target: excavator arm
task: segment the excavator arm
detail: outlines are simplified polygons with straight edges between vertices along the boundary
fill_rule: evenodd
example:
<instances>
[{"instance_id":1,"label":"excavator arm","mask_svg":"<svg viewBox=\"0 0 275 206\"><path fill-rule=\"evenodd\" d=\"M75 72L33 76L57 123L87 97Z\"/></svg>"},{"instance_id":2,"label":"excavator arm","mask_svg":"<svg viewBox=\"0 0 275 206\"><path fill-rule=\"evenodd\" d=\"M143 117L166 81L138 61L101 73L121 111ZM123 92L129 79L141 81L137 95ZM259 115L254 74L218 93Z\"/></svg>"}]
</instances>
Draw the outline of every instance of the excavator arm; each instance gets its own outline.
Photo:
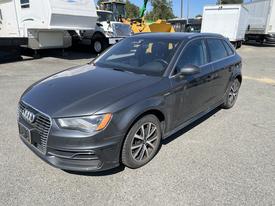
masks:
<instances>
[{"instance_id":1,"label":"excavator arm","mask_svg":"<svg viewBox=\"0 0 275 206\"><path fill-rule=\"evenodd\" d=\"M140 9L140 11L139 18L143 18L146 10L147 6L149 0L144 0L143 5Z\"/></svg>"}]
</instances>

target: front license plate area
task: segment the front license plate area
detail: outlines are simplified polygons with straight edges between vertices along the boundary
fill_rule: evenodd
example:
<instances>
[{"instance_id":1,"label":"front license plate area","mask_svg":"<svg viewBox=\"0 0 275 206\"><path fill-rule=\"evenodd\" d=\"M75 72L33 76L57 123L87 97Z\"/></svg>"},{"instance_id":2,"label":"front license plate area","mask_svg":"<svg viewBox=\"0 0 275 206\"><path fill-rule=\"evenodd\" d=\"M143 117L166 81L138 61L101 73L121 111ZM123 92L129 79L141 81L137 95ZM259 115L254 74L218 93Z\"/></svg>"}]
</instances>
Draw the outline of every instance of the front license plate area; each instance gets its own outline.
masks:
<instances>
[{"instance_id":1,"label":"front license plate area","mask_svg":"<svg viewBox=\"0 0 275 206\"><path fill-rule=\"evenodd\" d=\"M18 125L19 127L19 135L23 138L27 140L31 145L32 142L31 137L31 133L29 129L25 126L24 125L19 123Z\"/></svg>"}]
</instances>

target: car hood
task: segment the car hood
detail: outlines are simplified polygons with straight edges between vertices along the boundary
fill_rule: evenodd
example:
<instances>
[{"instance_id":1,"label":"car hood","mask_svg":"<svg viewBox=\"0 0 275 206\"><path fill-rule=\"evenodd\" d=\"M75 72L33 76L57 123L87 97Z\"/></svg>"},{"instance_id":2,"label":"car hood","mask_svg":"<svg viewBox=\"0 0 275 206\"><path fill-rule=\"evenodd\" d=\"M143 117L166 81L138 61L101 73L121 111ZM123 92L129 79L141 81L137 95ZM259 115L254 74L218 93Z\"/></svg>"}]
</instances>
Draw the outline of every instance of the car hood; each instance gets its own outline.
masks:
<instances>
[{"instance_id":1,"label":"car hood","mask_svg":"<svg viewBox=\"0 0 275 206\"><path fill-rule=\"evenodd\" d=\"M107 68L98 67L91 65L86 65L80 67L69 69L51 76L33 85L22 95L21 100L27 104L53 117L66 117L73 116L90 115L111 104L152 84L153 84L161 79L158 77L153 77L115 70Z\"/></svg>"}]
</instances>

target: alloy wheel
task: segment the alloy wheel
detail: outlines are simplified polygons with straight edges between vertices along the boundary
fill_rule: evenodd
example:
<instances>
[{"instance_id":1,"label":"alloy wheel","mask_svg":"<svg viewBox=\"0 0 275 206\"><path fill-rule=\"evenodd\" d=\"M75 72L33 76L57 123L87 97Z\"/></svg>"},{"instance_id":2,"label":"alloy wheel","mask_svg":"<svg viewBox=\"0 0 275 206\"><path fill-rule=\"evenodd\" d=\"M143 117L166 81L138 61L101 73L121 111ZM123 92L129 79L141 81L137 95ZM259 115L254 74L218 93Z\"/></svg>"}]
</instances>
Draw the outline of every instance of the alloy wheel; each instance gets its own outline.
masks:
<instances>
[{"instance_id":1,"label":"alloy wheel","mask_svg":"<svg viewBox=\"0 0 275 206\"><path fill-rule=\"evenodd\" d=\"M238 94L239 88L239 83L237 79L236 79L232 85L230 89L229 94L228 100L230 105L232 105L236 102Z\"/></svg>"},{"instance_id":2,"label":"alloy wheel","mask_svg":"<svg viewBox=\"0 0 275 206\"><path fill-rule=\"evenodd\" d=\"M157 144L158 134L156 125L150 122L149 122L140 126L138 130L136 132L133 139L132 138L131 149L131 154L133 159L139 162L144 161L151 157L154 152L157 148Z\"/></svg>"}]
</instances>

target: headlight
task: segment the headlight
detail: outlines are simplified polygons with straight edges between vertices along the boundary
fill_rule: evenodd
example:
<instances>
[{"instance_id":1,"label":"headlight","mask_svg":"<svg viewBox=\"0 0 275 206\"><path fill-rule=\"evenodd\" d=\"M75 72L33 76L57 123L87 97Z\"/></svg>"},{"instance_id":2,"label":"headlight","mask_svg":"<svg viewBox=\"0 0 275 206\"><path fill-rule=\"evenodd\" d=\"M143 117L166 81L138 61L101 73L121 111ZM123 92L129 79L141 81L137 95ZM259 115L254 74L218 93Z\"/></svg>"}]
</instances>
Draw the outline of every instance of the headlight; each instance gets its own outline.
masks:
<instances>
[{"instance_id":1,"label":"headlight","mask_svg":"<svg viewBox=\"0 0 275 206\"><path fill-rule=\"evenodd\" d=\"M101 115L96 115L80 117L68 118L63 118L57 119L57 124L58 122L59 127L66 129L76 130L86 132L91 132L103 130L107 126L110 121L112 117L112 114L105 114Z\"/></svg>"},{"instance_id":2,"label":"headlight","mask_svg":"<svg viewBox=\"0 0 275 206\"><path fill-rule=\"evenodd\" d=\"M114 37L115 35L115 33L111 31L106 31L105 34L107 37Z\"/></svg>"}]
</instances>

